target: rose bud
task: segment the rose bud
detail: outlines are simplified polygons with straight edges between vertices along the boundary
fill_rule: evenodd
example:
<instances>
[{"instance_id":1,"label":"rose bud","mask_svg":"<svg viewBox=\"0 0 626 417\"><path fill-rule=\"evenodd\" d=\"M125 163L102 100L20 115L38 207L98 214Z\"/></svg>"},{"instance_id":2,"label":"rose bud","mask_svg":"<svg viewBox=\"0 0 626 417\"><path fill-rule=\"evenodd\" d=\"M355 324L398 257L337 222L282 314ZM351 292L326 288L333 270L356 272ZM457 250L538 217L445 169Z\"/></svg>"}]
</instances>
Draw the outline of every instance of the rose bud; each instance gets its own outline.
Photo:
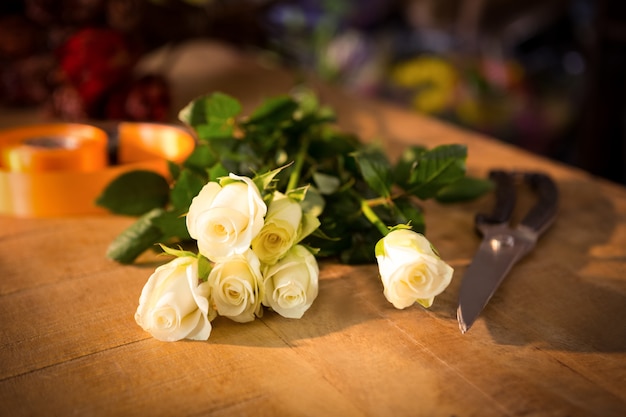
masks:
<instances>
[{"instance_id":1,"label":"rose bud","mask_svg":"<svg viewBox=\"0 0 626 417\"><path fill-rule=\"evenodd\" d=\"M435 297L445 290L451 281L453 269L436 254L428 240L423 235L407 229L395 229L376 243L375 252L384 289L384 295L396 308L403 309L417 302L427 308L431 306Z\"/></svg>"}]
</instances>

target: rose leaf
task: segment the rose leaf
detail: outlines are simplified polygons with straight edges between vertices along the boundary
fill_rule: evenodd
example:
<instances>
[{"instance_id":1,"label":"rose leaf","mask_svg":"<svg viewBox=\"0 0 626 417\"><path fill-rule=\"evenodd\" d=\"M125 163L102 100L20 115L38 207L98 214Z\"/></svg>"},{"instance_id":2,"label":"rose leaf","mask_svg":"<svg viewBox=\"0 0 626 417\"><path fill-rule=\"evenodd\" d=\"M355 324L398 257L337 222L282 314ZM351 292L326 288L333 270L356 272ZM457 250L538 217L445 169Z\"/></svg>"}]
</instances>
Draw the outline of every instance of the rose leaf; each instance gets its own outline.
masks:
<instances>
[{"instance_id":1,"label":"rose leaf","mask_svg":"<svg viewBox=\"0 0 626 417\"><path fill-rule=\"evenodd\" d=\"M141 215L155 208L164 207L168 201L169 197L169 185L166 179L160 175L152 171L142 170L137 170L122 174L108 184L101 194L96 200L96 204L107 209L116 214L136 216Z\"/></svg>"}]
</instances>

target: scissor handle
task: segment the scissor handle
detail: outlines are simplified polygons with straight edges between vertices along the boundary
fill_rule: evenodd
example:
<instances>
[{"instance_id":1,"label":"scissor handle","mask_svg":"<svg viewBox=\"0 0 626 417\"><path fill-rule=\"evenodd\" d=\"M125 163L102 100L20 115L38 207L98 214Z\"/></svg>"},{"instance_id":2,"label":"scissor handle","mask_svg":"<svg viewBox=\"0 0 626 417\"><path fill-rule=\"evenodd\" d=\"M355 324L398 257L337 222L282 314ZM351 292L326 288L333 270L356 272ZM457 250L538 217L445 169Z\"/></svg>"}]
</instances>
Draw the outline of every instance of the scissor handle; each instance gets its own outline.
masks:
<instances>
[{"instance_id":1,"label":"scissor handle","mask_svg":"<svg viewBox=\"0 0 626 417\"><path fill-rule=\"evenodd\" d=\"M516 197L514 176L510 173L500 170L494 170L489 173L489 177L495 184L495 197L496 201L491 213L487 214L481 213L476 215L475 222L478 229L483 225L507 223L510 219L516 203Z\"/></svg>"},{"instance_id":2,"label":"scissor handle","mask_svg":"<svg viewBox=\"0 0 626 417\"><path fill-rule=\"evenodd\" d=\"M549 176L539 173L526 173L523 178L537 194L538 198L537 202L523 219L519 225L528 228L539 234L543 233L552 223L556 216L558 201L558 189L555 183Z\"/></svg>"}]
</instances>

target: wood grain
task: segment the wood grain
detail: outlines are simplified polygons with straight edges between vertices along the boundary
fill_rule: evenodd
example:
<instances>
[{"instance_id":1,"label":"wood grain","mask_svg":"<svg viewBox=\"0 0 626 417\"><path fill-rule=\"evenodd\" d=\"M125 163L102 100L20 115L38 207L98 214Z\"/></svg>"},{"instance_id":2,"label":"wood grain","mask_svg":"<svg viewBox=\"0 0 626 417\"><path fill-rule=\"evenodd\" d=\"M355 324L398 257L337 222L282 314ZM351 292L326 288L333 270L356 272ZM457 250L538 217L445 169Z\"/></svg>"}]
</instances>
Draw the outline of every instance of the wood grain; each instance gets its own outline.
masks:
<instances>
[{"instance_id":1,"label":"wood grain","mask_svg":"<svg viewBox=\"0 0 626 417\"><path fill-rule=\"evenodd\" d=\"M492 167L548 171L556 180L562 194L558 220L531 254L516 266L468 334L459 333L455 315L460 279L480 240L473 232L473 214L489 206L490 197L456 205L425 204L428 237L455 268L453 283L428 311L418 306L398 311L385 301L375 265L347 266L325 261L321 266L320 296L301 320L288 320L271 313L245 326L222 318L215 319L209 342L158 343L136 325L133 318L141 288L160 259L148 253L133 266L122 266L105 259L104 253L110 240L133 220L114 216L48 219L0 219L0 415L199 416L624 416L626 411L626 189L496 141L381 103L360 99L316 83L323 100L337 109L341 126L368 140L382 140L391 156L397 156L404 144L466 143L469 148L468 170L482 176ZM241 97L248 109L267 96L286 91L294 80L289 73L257 66L239 66L242 57L236 56L224 72L212 72L202 89L217 89Z\"/></svg>"}]
</instances>

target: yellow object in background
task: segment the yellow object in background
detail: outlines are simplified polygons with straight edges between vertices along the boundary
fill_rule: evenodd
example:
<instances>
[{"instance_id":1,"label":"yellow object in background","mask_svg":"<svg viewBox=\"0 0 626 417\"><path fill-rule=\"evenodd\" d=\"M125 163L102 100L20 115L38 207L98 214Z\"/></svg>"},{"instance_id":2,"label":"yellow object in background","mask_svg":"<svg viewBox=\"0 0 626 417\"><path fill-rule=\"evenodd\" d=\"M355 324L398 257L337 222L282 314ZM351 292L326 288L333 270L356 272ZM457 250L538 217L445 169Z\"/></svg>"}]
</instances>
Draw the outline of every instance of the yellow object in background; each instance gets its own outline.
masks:
<instances>
[{"instance_id":1,"label":"yellow object in background","mask_svg":"<svg viewBox=\"0 0 626 417\"><path fill-rule=\"evenodd\" d=\"M429 114L433 114L441 112L445 110L452 104L458 80L458 76L454 67L446 61L440 58L426 55L417 57L397 65L393 70L391 74L391 78L396 85L407 89L414 92L412 101L412 105L416 110Z\"/></svg>"},{"instance_id":2,"label":"yellow object in background","mask_svg":"<svg viewBox=\"0 0 626 417\"><path fill-rule=\"evenodd\" d=\"M150 170L169 178L167 160L180 163L193 151L195 144L193 136L185 130L176 126L148 123L124 123L116 125L116 138L112 140L105 130L86 124L68 124L62 123L22 127L0 131L0 215L12 215L20 217L52 217L74 215L105 214L106 210L95 205L95 200L109 183L119 175L132 170ZM117 164L108 164L108 150L111 146L111 140L114 147Z\"/></svg>"}]
</instances>

